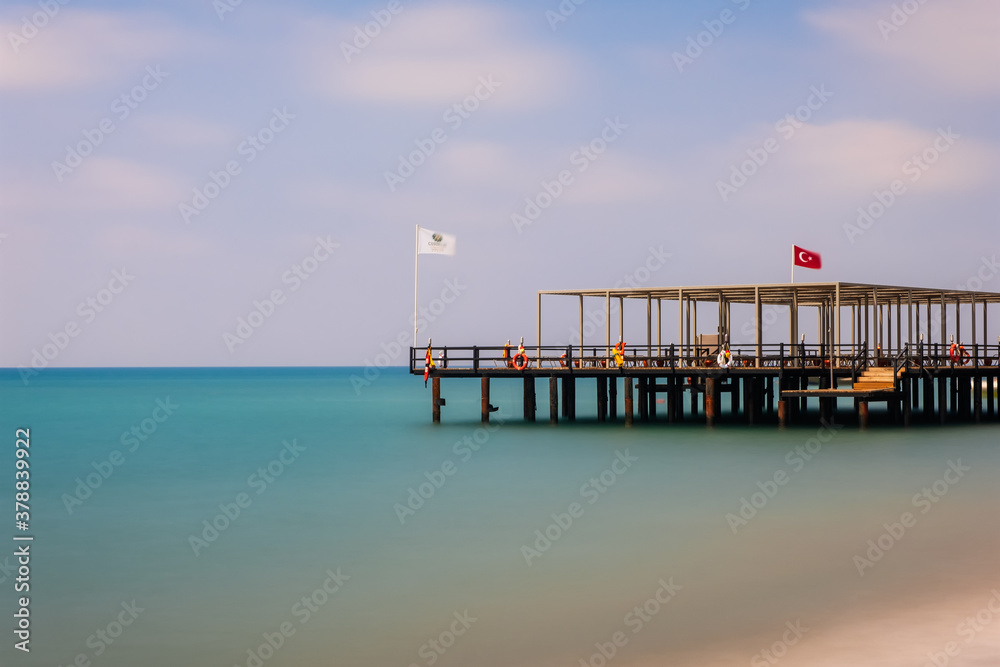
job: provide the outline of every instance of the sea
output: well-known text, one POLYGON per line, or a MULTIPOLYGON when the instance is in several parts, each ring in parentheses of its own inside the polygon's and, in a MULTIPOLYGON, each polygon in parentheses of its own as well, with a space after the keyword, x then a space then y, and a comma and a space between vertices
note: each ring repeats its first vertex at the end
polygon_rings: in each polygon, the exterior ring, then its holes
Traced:
POLYGON ((796 426, 684 423, 597 423, 593 388, 579 381, 577 421, 548 424, 547 382, 538 382, 539 421, 523 421, 521 381, 493 380, 491 401, 499 408, 488 426, 479 423, 479 380, 444 379, 442 424, 432 425, 430 389, 404 369, 316 368, 179 369, 51 369, 23 380, 16 370, 0 371, 3 502, 0 536, 1 665, 105 667, 523 666, 528 667, 764 666, 985 667, 1000 663, 1000 426, 972 424, 902 428, 874 422, 869 429, 811 422, 796 426), (17 492, 28 506, 27 527, 15 524, 17 492), (17 466, 29 472, 27 489, 15 490, 17 466))

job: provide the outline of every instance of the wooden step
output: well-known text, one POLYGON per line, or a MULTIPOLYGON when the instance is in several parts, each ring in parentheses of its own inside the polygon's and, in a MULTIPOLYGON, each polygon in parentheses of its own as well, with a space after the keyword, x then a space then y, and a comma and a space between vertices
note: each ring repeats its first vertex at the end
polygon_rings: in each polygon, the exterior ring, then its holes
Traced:
POLYGON ((857 381, 853 385, 853 389, 860 391, 891 390, 895 389, 895 383, 891 382, 857 381))
POLYGON ((894 376, 894 369, 890 368, 867 368, 863 373, 863 375, 880 376, 886 375, 887 376, 894 376))

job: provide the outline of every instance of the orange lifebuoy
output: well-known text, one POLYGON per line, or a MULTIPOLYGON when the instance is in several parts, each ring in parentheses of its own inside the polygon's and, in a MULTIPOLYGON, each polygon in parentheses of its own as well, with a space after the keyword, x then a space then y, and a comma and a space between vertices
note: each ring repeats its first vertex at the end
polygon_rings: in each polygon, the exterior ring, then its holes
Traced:
POLYGON ((513 356, 513 365, 515 369, 520 370, 524 370, 528 365, 528 358, 523 352, 519 352, 513 356))
POLYGON ((560 363, 561 367, 566 368, 567 366, 566 358, 566 354, 564 353, 563 353, 560 358, 560 363))
POLYGON ((952 343, 950 347, 949 354, 952 363, 960 365, 966 365, 971 357, 970 353, 962 346, 955 343, 952 343))

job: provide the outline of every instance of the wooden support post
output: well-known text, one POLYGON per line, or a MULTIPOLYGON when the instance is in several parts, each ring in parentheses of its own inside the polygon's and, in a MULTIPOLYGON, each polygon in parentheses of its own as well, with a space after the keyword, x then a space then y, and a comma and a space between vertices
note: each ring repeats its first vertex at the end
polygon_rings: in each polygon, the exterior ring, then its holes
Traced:
POLYGON ((987 414, 989 419, 993 418, 995 413, 994 402, 994 386, 995 378, 989 375, 986 379, 986 392, 987 414))
POLYGON ((690 379, 690 385, 689 389, 690 393, 690 414, 692 418, 697 418, 699 409, 698 408, 697 376, 692 375, 690 379))
POLYGON ((748 377, 744 379, 744 411, 747 424, 751 425, 755 424, 755 389, 753 378, 748 377))
POLYGON ((440 377, 435 376, 431 378, 432 384, 432 419, 435 424, 440 423, 441 419, 440 390, 440 377))
POLYGON ((717 398, 717 379, 714 377, 707 377, 705 380, 705 408, 706 424, 709 426, 714 426, 716 418, 717 398))
POLYGON ((656 408, 657 394, 656 390, 657 378, 653 377, 648 378, 646 383, 647 387, 647 399, 648 401, 647 416, 650 421, 654 421, 656 418, 656 408))
POLYGON ((982 387, 983 377, 975 376, 972 381, 973 402, 974 410, 974 419, 976 423, 980 423, 982 420, 982 405, 983 389, 982 387))
POLYGON ((490 377, 481 377, 481 423, 489 423, 490 407, 490 377))
POLYGON ((779 427, 783 428, 788 425, 788 399, 780 399, 777 406, 779 427))
POLYGON ((626 426, 631 426, 633 423, 633 380, 630 376, 625 376, 623 385, 624 397, 624 417, 626 426))
POLYGON ((730 404, 731 418, 735 419, 739 414, 740 388, 740 377, 735 375, 730 375, 730 404))
POLYGON ((607 413, 607 378, 603 376, 599 376, 596 378, 597 392, 597 416, 598 422, 602 422, 606 421, 607 413))
POLYGON ((920 381, 922 384, 922 406, 921 415, 924 421, 929 422, 933 420, 934 410, 934 401, 933 378, 925 374, 920 381))
POLYGON ((940 374, 937 379, 938 389, 938 413, 941 425, 946 423, 948 409, 947 388, 947 378, 940 374))
POLYGON ((903 391, 902 402, 902 419, 904 427, 909 427, 911 423, 911 410, 912 406, 911 397, 911 380, 908 378, 903 378, 901 382, 903 391))
POLYGON ((960 419, 966 421, 970 419, 972 410, 971 409, 972 397, 971 384, 968 377, 964 376, 957 376, 953 379, 956 385, 960 419))
POLYGON ((608 397, 609 415, 610 420, 617 420, 617 397, 618 377, 611 377, 609 380, 609 393, 608 397))
POLYGON ((869 425, 869 404, 867 400, 859 400, 858 405, 858 413, 859 427, 862 429, 867 429, 869 425))
POLYGON ((769 418, 774 418, 774 379, 771 375, 765 378, 765 387, 766 411, 769 418))
POLYGON ((550 419, 551 424, 558 424, 559 409, 558 386, 558 378, 555 376, 549 376, 549 397, 550 419))
POLYGON ((677 419, 677 401, 676 396, 677 388, 676 375, 671 375, 666 377, 667 390, 665 402, 667 414, 667 419, 668 423, 676 423, 677 419))
POLYGON ((638 379, 638 390, 639 412, 639 417, 641 421, 647 421, 649 416, 648 411, 647 380, 645 377, 640 376, 638 379))
POLYGON ((535 379, 533 376, 525 376, 523 380, 524 384, 523 401, 523 406, 524 420, 534 423, 536 414, 535 379))

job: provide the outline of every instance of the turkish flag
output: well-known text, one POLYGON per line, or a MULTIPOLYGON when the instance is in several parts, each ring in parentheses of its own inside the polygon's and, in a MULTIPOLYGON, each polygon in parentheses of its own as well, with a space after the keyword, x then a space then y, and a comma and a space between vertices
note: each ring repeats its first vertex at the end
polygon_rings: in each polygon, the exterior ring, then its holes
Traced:
POLYGON ((822 265, 821 260, 821 256, 818 254, 793 245, 794 255, 794 265, 812 269, 820 269, 822 265))

